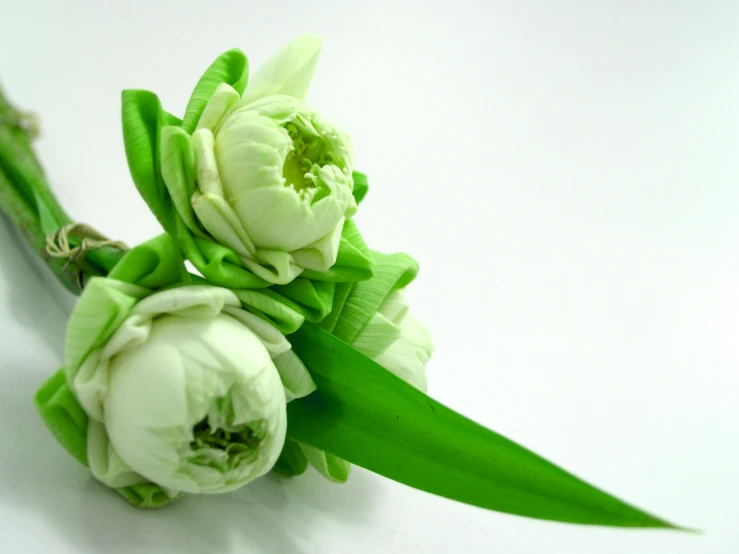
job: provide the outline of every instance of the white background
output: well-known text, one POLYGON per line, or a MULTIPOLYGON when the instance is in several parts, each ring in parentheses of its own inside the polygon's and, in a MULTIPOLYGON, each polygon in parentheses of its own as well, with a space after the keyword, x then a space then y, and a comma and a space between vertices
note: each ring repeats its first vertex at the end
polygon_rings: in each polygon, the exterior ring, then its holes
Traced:
POLYGON ((197 77, 220 52, 237 45, 247 53, 254 68, 300 32, 312 31, 325 36, 324 52, 308 100, 343 125, 353 137, 359 169, 369 174, 371 190, 357 218, 367 242, 377 249, 409 251, 423 268, 409 295, 414 311, 434 333, 436 353, 429 367, 431 395, 615 494, 679 524, 704 529, 704 534, 591 528, 536 521, 481 510, 418 492, 357 468, 347 485, 335 486, 311 471, 294 481, 268 477, 239 492, 219 497, 193 497, 161 511, 137 511, 99 485, 55 443, 34 412, 30 398, 39 384, 61 364, 64 327, 73 299, 52 283, 0 219, 0 552, 158 552, 328 552, 729 554, 739 549, 739 7, 732 1, 386 2, 77 2, 0 0, 0 78, 16 103, 42 114, 44 137, 36 144, 58 196, 74 217, 132 245, 160 231, 128 177, 120 130, 118 93, 126 87, 156 90, 168 110, 181 114, 197 77))

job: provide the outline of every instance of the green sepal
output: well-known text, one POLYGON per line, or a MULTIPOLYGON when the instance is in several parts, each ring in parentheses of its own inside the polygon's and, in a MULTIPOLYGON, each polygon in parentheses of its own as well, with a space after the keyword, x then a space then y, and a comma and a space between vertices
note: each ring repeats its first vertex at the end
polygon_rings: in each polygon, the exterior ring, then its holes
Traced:
POLYGON ((67 383, 66 376, 66 371, 64 366, 47 380, 37 391, 34 398, 34 403, 46 426, 61 445, 78 461, 85 466, 88 467, 87 452, 87 427, 88 417, 77 401, 67 383))
POLYGON ((162 289, 172 285, 190 282, 190 276, 185 267, 183 259, 171 236, 167 234, 162 234, 139 245, 125 254, 109 274, 107 277, 154 290, 162 289))
POLYGON ((273 472, 283 475, 290 476, 297 476, 302 474, 307 470, 308 461, 299 444, 289 439, 286 439, 280 456, 272 469, 273 472))
POLYGON ((124 90, 122 94, 122 120, 124 145, 129 168, 133 180, 140 194, 165 230, 174 233, 174 209, 168 192, 159 172, 159 135, 166 118, 158 98, 154 93, 143 90, 124 90))
MULTIPOLYGON (((66 377, 66 369, 63 367, 51 376, 39 389, 34 398, 35 405, 45 424, 63 448, 85 467, 89 467, 87 456, 87 427, 88 417, 77 401, 68 385, 66 377)), ((174 497, 169 497, 159 486, 152 483, 144 483, 126 487, 116 488, 117 492, 136 507, 149 508, 158 508, 182 497, 185 493, 180 493, 174 497)))
POLYGON ((233 87, 240 96, 244 92, 248 79, 248 60, 242 51, 238 49, 232 49, 220 55, 208 68, 197 83, 187 105, 185 115, 182 122, 182 127, 188 134, 192 134, 210 98, 221 83, 226 83, 233 87))
POLYGON ((132 505, 139 508, 158 508, 184 497, 186 493, 180 492, 174 497, 168 496, 158 485, 151 483, 142 483, 140 484, 117 488, 115 490, 122 496, 132 505))
POLYGON ((289 338, 295 352, 309 370, 318 388, 312 394, 288 404, 288 437, 326 452, 401 483, 451 499, 488 509, 534 518, 572 523, 627 527, 676 528, 670 523, 633 507, 586 483, 528 450, 449 409, 408 384, 335 337, 308 322, 289 338))
MULTIPOLYGON (((107 278, 94 277, 88 282, 77 307, 71 316, 65 341, 65 367, 55 373, 37 391, 34 400, 37 409, 47 427, 58 441, 74 458, 87 467, 87 437, 88 417, 78 402, 68 385, 67 376, 78 369, 88 353, 108 341, 115 331, 126 318, 137 301, 149 295, 152 291, 188 282, 190 278, 175 243, 169 235, 163 234, 128 251, 113 269, 107 278)), ((158 507, 180 498, 183 494, 170 498, 157 484, 145 483, 116 489, 129 502, 138 507, 158 507)))
POLYGON ((355 282, 370 279, 373 275, 373 258, 356 225, 352 219, 347 219, 343 225, 336 263, 331 268, 324 272, 319 272, 311 270, 306 270, 300 275, 305 278, 318 281, 339 282, 355 282))
POLYGON ((328 452, 313 447, 303 443, 299 443, 301 450, 312 467, 318 471, 325 478, 335 483, 345 483, 349 478, 351 471, 351 464, 344 460, 328 452))
POLYGON ((255 289, 266 288, 270 283, 262 279, 243 267, 237 254, 232 249, 209 240, 193 236, 182 219, 177 215, 175 236, 184 255, 211 284, 233 289, 255 289))
POLYGON ((386 254, 375 252, 374 256, 375 262, 373 279, 356 283, 343 304, 334 308, 341 311, 331 333, 346 343, 351 344, 360 332, 364 328, 383 302, 391 292, 405 287, 414 279, 418 271, 418 264, 413 258, 404 253, 386 254))
POLYGON ((355 283, 337 283, 335 289, 331 312, 319 323, 319 327, 331 333, 332 333, 340 317, 348 297, 355 285, 355 283))
POLYGON ((270 290, 279 294, 282 298, 292 300, 291 307, 304 316, 306 320, 313 322, 319 322, 331 312, 335 286, 334 282, 312 281, 301 276, 286 285, 274 285, 270 290))
POLYGON ((352 175, 354 186, 352 193, 356 203, 358 206, 360 204, 366 195, 369 189, 367 176, 359 171, 353 171, 352 175))
POLYGON ((299 312, 295 303, 286 302, 284 298, 269 289, 252 290, 244 289, 240 290, 232 289, 242 303, 243 308, 255 314, 273 325, 284 334, 289 334, 296 331, 306 319, 299 312))

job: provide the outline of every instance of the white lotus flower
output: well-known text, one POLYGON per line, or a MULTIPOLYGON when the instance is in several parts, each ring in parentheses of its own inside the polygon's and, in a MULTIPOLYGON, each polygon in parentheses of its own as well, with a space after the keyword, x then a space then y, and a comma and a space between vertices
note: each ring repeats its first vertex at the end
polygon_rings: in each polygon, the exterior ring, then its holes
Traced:
POLYGON ((253 76, 242 96, 228 84, 222 83, 211 96, 192 135, 176 125, 164 127, 161 134, 162 176, 178 210, 193 232, 201 232, 198 224, 215 240, 236 252, 244 266, 270 283, 283 284, 290 282, 305 269, 321 272, 330 269, 336 262, 344 220, 356 212, 356 203, 353 197, 353 156, 348 136, 316 112, 303 104, 321 47, 321 38, 306 34, 294 41, 269 61, 253 76), (184 160, 194 160, 194 184, 185 180, 189 173, 182 170, 184 160), (190 205, 194 211, 196 222, 190 214, 190 205))
POLYGON ((421 323, 409 314, 407 302, 401 290, 390 293, 378 310, 352 343, 352 346, 400 378, 423 392, 427 390, 426 364, 430 358, 433 350, 430 334, 421 323))
POLYGON ((187 286, 156 292, 138 301, 146 289, 109 279, 93 279, 87 286, 69 323, 66 348, 67 381, 88 416, 88 460, 94 476, 110 487, 123 487, 144 482, 156 483, 172 496, 179 492, 210 493, 231 491, 268 472, 280 454, 286 433, 286 399, 304 395, 316 387, 281 332, 263 320, 243 310, 233 291, 209 286, 187 286), (118 324, 106 340, 90 349, 90 337, 100 333, 100 323, 118 324))

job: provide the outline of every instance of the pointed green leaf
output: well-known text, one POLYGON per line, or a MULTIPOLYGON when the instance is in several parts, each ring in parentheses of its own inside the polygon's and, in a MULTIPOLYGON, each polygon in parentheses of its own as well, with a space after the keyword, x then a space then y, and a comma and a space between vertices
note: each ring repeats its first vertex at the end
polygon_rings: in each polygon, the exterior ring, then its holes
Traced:
POLYGON ((248 78, 248 65, 247 58, 240 49, 232 49, 222 54, 212 63, 199 80, 189 100, 182 123, 182 127, 187 133, 192 134, 208 102, 220 84, 225 83, 233 87, 238 94, 243 94, 248 78))
POLYGON ((294 334, 288 337, 295 351, 312 374, 318 390, 305 398, 291 402, 288 406, 288 437, 410 486, 445 497, 488 509, 535 518, 573 523, 628 527, 672 528, 671 524, 625 503, 593 487, 528 450, 458 414, 407 384, 336 338, 307 322, 294 334))

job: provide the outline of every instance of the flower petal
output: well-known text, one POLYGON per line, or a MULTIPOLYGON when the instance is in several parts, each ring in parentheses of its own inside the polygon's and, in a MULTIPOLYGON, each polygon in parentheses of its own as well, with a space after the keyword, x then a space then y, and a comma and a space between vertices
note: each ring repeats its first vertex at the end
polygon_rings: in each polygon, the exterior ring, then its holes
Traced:
POLYGON ((339 246, 341 240, 344 218, 342 218, 332 230, 323 237, 311 244, 303 248, 291 252, 293 258, 298 265, 304 268, 321 272, 326 271, 336 263, 339 246))
POLYGON ((304 103, 316 67, 322 45, 322 38, 312 34, 305 34, 295 39, 264 64, 260 68, 252 77, 242 98, 242 105, 246 104, 267 96, 282 94, 291 96, 304 103))
POLYGON ((239 94, 233 87, 226 83, 221 83, 216 89, 213 95, 209 100, 197 124, 196 130, 206 128, 215 133, 217 128, 231 108, 236 105, 240 97, 239 94))
POLYGON ((219 195, 212 193, 201 194, 197 193, 193 196, 192 204, 193 208, 201 224, 216 241, 231 248, 241 257, 248 259, 254 259, 256 250, 252 242, 238 218, 226 201, 219 195))

